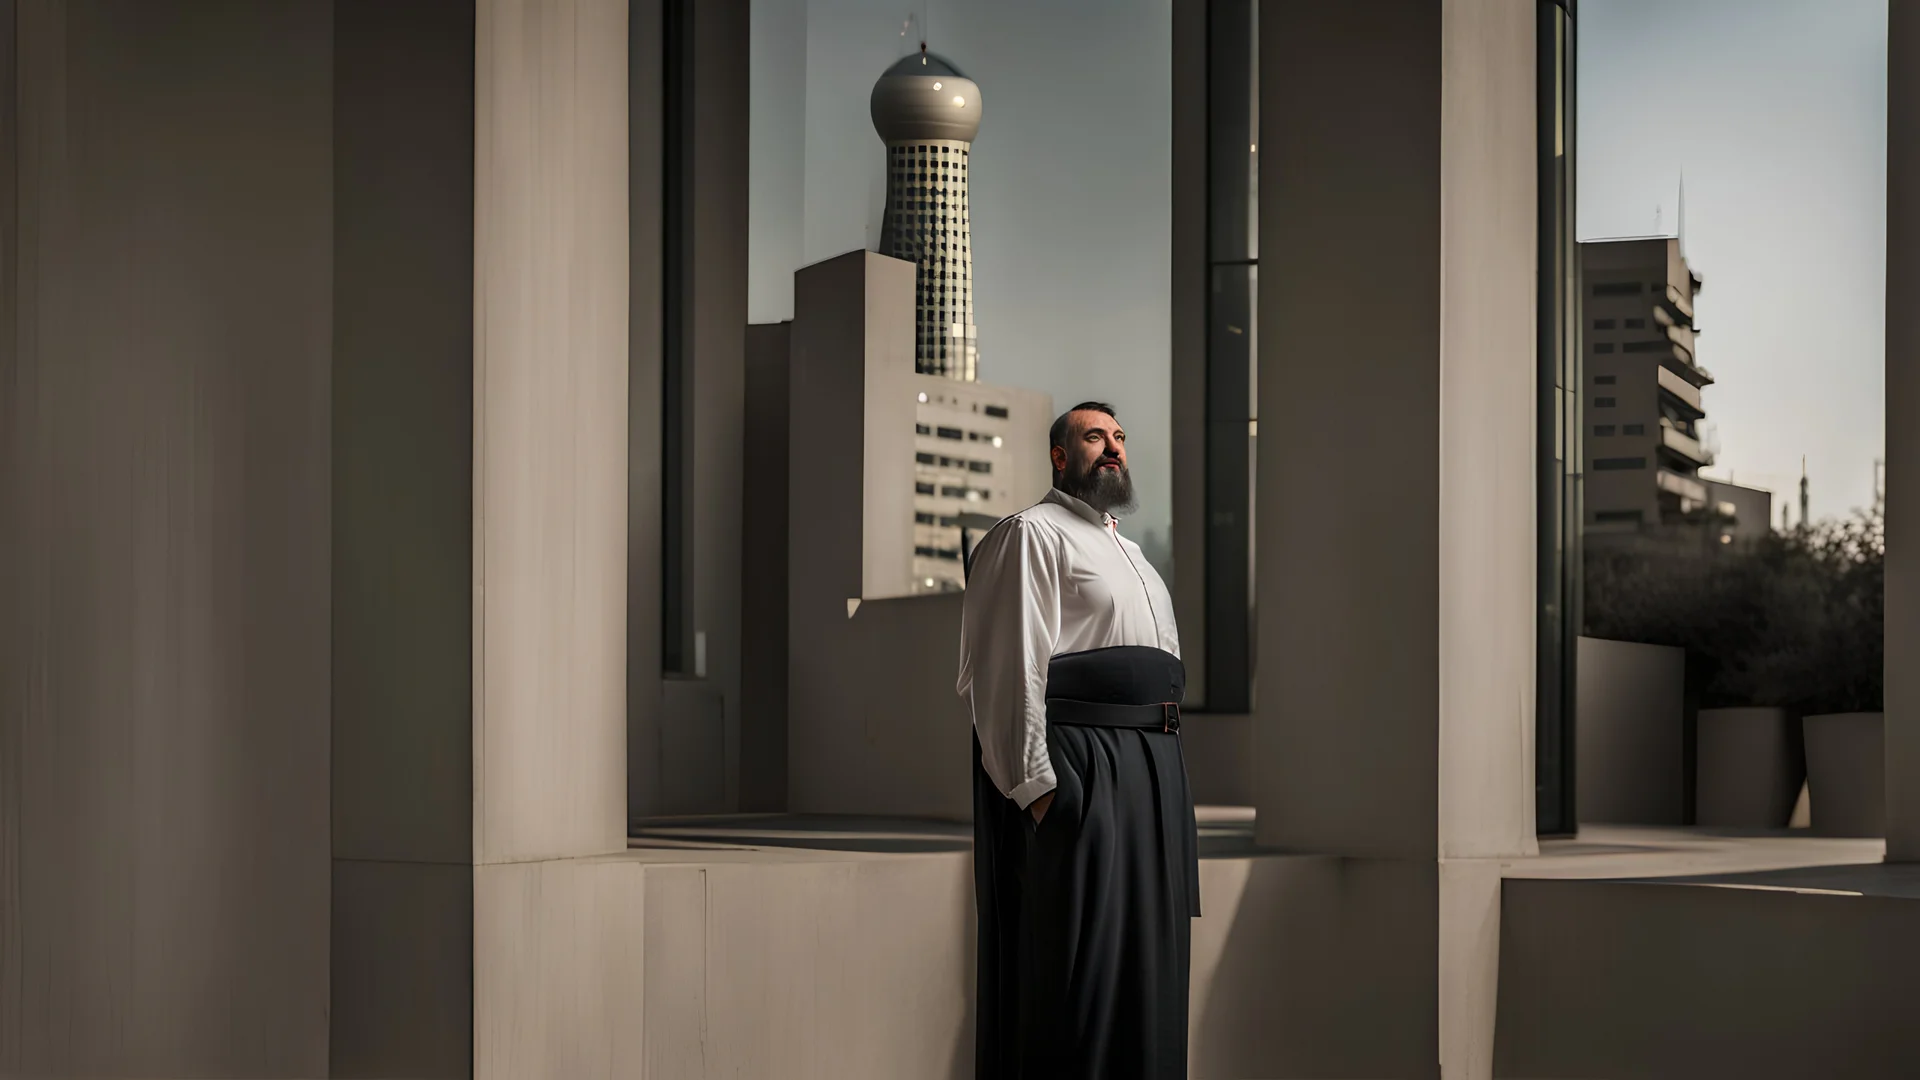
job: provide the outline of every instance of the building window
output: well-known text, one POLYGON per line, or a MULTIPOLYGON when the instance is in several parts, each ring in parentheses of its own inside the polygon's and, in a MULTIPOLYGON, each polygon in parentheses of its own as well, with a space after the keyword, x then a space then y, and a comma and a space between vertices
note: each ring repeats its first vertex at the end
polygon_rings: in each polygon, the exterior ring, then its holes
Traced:
POLYGON ((967 496, 969 489, 963 486, 942 486, 938 492, 942 497, 963 498, 967 496))
POLYGON ((1595 515, 1596 523, 1631 523, 1638 524, 1643 521, 1643 512, 1639 510, 1617 510, 1613 511, 1598 511, 1595 515))
POLYGON ((915 428, 917 435, 927 435, 931 433, 931 429, 929 425, 916 423, 915 428))
POLYGON ((935 461, 935 457, 933 454, 924 452, 917 452, 915 456, 916 462, 920 464, 932 465, 935 461))
POLYGON ((1592 467, 1597 471, 1615 471, 1644 470, 1648 460, 1643 457, 1596 458, 1592 467))
POLYGON ((1599 342, 1594 345, 1594 352, 1597 354, 1611 354, 1615 352, 1615 347, 1614 343, 1608 342, 1599 342))
POLYGON ((1594 435, 1600 437, 1607 437, 1612 436, 1616 433, 1616 429, 1615 425, 1596 425, 1593 430, 1594 435))
POLYGON ((1617 378, 1615 375, 1601 375, 1595 377, 1594 382, 1597 385, 1615 385, 1617 378))
POLYGON ((1644 291, 1641 282, 1619 282, 1598 284, 1593 287, 1593 295, 1597 297, 1607 297, 1639 295, 1644 291))
POLYGON ((916 512, 914 516, 916 524, 933 525, 936 521, 935 515, 923 512, 916 512))
POLYGON ((1622 347, 1622 353, 1648 353, 1662 350, 1669 346, 1666 341, 1636 341, 1624 343, 1622 347))
POLYGON ((1616 399, 1612 397, 1595 397, 1594 402, 1595 408, 1612 408, 1616 406, 1616 399))
POLYGON ((1624 328, 1629 329, 1644 329, 1647 321, 1643 318, 1629 318, 1624 321, 1624 328))
POLYGON ((935 494, 936 490, 933 484, 925 482, 916 482, 915 487, 916 494, 931 496, 935 494))
POLYGON ((936 429, 936 434, 939 438, 957 440, 962 439, 963 435, 961 429, 943 426, 936 429))
POLYGON ((1205 646, 1204 709, 1224 714, 1251 711, 1254 679, 1253 476, 1258 275, 1259 114, 1260 70, 1258 59, 1261 7, 1259 0, 1209 0, 1206 7, 1205 149, 1204 180, 1207 200, 1203 414, 1199 570, 1205 646))
POLYGON ((980 461, 971 461, 968 465, 969 471, 974 473, 985 474, 991 473, 992 469, 992 462, 980 461))
POLYGON ((1616 328, 1616 320, 1612 319, 1595 319, 1593 325, 1594 330, 1611 330, 1616 328))
POLYGON ((1623 430, 1623 434, 1632 436, 1635 435, 1645 435, 1646 429, 1644 424, 1629 424, 1624 426, 1623 430))

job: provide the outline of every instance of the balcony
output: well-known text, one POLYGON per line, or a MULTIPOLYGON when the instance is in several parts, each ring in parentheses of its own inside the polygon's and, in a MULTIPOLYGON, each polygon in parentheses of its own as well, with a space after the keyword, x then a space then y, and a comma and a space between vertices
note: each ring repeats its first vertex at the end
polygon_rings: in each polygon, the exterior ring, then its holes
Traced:
POLYGON ((1705 484, 1694 478, 1663 467, 1656 474, 1657 486, 1661 492, 1677 497, 1681 502, 1683 512, 1689 512, 1708 503, 1708 491, 1705 484))
POLYGON ((1666 337, 1678 348, 1684 351, 1689 362, 1693 360, 1695 353, 1696 332, 1692 327, 1675 323, 1665 326, 1666 337))
POLYGON ((1700 388, 1663 364, 1658 370, 1658 382, 1660 389, 1670 396, 1673 401, 1692 414, 1689 418, 1696 419, 1705 416, 1700 388))
POLYGON ((1670 283, 1666 287, 1665 295, 1660 298, 1664 306, 1671 312, 1691 325, 1694 315, 1689 296, 1680 288, 1670 283))
POLYGON ((1711 465, 1713 461, 1712 455, 1705 450, 1696 438, 1668 425, 1663 417, 1660 433, 1662 449, 1673 453, 1694 468, 1711 465))

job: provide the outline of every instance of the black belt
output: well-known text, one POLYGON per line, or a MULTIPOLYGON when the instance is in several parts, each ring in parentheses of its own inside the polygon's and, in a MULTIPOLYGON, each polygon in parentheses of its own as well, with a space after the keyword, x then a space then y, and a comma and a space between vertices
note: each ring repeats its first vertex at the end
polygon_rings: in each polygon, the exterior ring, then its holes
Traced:
POLYGON ((1061 698, 1047 698, 1047 718, 1050 723, 1077 726, 1130 728, 1176 732, 1180 730, 1180 706, 1174 702, 1134 705, 1100 703, 1061 698))

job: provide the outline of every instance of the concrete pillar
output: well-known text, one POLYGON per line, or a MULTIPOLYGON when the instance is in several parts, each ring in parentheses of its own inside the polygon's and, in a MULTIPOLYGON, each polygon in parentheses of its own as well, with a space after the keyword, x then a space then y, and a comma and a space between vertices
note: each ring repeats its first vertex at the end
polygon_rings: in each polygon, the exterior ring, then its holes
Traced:
POLYGON ((1887 557, 1885 587, 1885 738, 1887 857, 1890 861, 1920 861, 1920 674, 1903 661, 1920 652, 1920 541, 1911 538, 1920 530, 1920 430, 1906 421, 1920 414, 1920 314, 1911 301, 1920 290, 1920 69, 1920 4, 1912 0, 1890 0, 1888 13, 1886 339, 1887 557))
POLYGON ((328 1076, 329 886, 329 369, 332 305, 331 4, 154 3, 149 0, 24 0, 0 4, 0 405, 0 1076, 328 1076))
MULTIPOLYGON (((1170 533, 1175 572, 1170 583, 1186 672, 1186 700, 1203 706, 1206 700, 1206 438, 1208 239, 1208 0, 1174 0, 1171 13, 1172 92, 1172 265, 1170 279, 1170 451, 1173 501, 1170 533)), ((1192 727, 1211 726, 1212 721, 1196 719, 1192 727)))
POLYGON ((1366 945, 1383 927, 1352 919, 1341 929, 1388 1009, 1356 1002, 1319 1031, 1316 1063, 1396 1075, 1485 1075, 1490 1068, 1498 877, 1489 858, 1533 851, 1533 483, 1535 203, 1534 5, 1494 0, 1394 0, 1384 5, 1299 4, 1261 11, 1261 251, 1258 516, 1260 685, 1253 764, 1261 843, 1344 857, 1352 869, 1341 881, 1351 909, 1424 924, 1435 947, 1380 955, 1366 945))
POLYGON ((334 7, 334 107, 333 610, 331 1064, 335 1075, 470 1076, 472 1041, 474 673, 474 7, 471 0, 338 0, 334 7))
POLYGON ((474 552, 474 861, 482 865, 604 853, 624 849, 627 405, 627 8, 624 0, 480 0, 476 17, 473 546, 474 552))

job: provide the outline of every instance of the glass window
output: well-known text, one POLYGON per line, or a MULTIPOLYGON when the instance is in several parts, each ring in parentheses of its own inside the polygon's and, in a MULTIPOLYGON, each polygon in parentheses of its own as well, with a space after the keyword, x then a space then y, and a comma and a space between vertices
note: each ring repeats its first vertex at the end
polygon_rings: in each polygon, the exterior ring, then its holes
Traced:
POLYGON ((1646 468, 1647 459, 1643 457, 1596 458, 1593 464, 1594 470, 1601 471, 1641 470, 1646 468))
POLYGON ((1616 431, 1615 425, 1596 425, 1593 430, 1594 436, 1604 437, 1613 436, 1616 431))
POLYGON ((1594 402, 1595 408, 1613 408, 1616 404, 1616 399, 1612 397, 1595 397, 1594 402))

